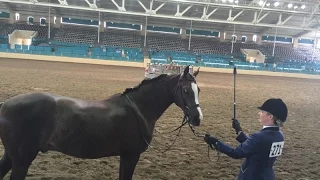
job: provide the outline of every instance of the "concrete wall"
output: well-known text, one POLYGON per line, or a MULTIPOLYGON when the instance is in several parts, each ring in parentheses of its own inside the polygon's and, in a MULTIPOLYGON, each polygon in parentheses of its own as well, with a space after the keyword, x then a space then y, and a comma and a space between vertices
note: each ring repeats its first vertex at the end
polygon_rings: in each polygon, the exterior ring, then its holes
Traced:
POLYGON ((135 67, 139 67, 143 68, 144 67, 144 63, 134 62, 128 62, 109 60, 99 60, 83 58, 75 58, 59 56, 55 56, 35 55, 27 54, 11 53, 0 53, 0 57, 5 58, 24 59, 34 60, 45 61, 67 62, 76 63, 91 64, 110 65, 120 66, 135 67))

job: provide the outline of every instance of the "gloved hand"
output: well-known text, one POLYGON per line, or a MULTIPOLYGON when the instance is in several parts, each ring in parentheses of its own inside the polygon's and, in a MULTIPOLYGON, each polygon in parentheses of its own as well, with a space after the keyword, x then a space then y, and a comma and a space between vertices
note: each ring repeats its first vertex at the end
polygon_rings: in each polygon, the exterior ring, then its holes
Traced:
POLYGON ((237 135, 240 131, 242 131, 242 129, 240 125, 240 122, 236 119, 232 119, 232 125, 233 129, 235 129, 237 135))
POLYGON ((214 145, 215 147, 216 143, 217 141, 218 143, 218 139, 216 137, 212 136, 209 134, 205 134, 204 140, 207 144, 212 145, 214 145))

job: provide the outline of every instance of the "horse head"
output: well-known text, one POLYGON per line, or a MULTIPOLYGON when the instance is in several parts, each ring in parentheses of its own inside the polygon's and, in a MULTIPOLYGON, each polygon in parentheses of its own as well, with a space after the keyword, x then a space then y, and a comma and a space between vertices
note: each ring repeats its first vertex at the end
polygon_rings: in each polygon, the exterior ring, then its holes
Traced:
POLYGON ((203 119, 203 115, 199 104, 199 96, 200 90, 197 84, 196 80, 196 76, 197 76, 199 72, 199 67, 193 74, 193 75, 189 73, 189 66, 187 66, 184 70, 184 72, 180 75, 178 83, 178 85, 174 94, 174 99, 175 104, 183 110, 188 119, 188 123, 192 126, 199 126, 202 119, 203 119))

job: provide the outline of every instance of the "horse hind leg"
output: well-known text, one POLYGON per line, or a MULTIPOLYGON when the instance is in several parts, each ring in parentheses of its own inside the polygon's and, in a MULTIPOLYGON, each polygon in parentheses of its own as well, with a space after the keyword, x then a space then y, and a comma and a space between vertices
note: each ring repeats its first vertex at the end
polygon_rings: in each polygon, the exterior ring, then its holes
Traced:
POLYGON ((132 180, 133 174, 136 166, 139 160, 140 156, 140 154, 136 154, 132 155, 121 155, 120 158, 120 163, 119 176, 119 180, 132 180))
POLYGON ((10 158, 11 160, 12 165, 12 169, 11 173, 10 180, 23 180, 27 177, 28 170, 31 164, 38 154, 40 150, 39 146, 40 142, 38 132, 37 134, 37 129, 34 130, 30 129, 23 129, 18 133, 17 133, 12 136, 5 136, 4 141, 6 145, 6 152, 10 158))
POLYGON ((10 170, 11 170, 12 166, 12 162, 7 152, 6 150, 1 160, 0 161, 0 180, 4 180, 3 179, 10 170))
POLYGON ((12 160, 12 170, 10 178, 10 180, 24 180, 27 175, 28 171, 28 170, 32 162, 36 157, 39 151, 38 148, 31 145, 29 147, 27 146, 23 146, 18 149, 18 150, 13 152, 10 156, 12 160))

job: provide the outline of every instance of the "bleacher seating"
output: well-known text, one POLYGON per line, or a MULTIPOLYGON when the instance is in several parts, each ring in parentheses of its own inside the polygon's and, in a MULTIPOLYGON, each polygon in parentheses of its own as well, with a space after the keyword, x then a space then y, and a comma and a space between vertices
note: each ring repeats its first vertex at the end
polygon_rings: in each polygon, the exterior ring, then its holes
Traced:
POLYGON ((91 57, 94 59, 108 59, 113 60, 128 61, 143 62, 143 55, 141 49, 135 48, 129 48, 111 47, 105 47, 101 48, 93 48, 91 53, 91 57))
MULTIPOLYGON (((277 43, 275 50, 275 57, 272 56, 273 44, 264 42, 260 45, 253 43, 247 43, 237 42, 233 43, 233 53, 231 53, 232 42, 220 42, 219 38, 192 37, 191 42, 191 51, 187 51, 189 41, 186 39, 181 39, 178 35, 170 34, 148 33, 147 38, 147 46, 149 49, 149 55, 152 62, 161 63, 168 63, 172 62, 184 65, 193 65, 220 68, 232 68, 231 61, 238 66, 239 69, 273 71, 273 61, 278 61, 276 71, 287 72, 310 73, 318 73, 320 70, 320 64, 313 59, 319 59, 320 55, 319 49, 313 49, 312 45, 306 46, 300 45, 294 49, 290 43, 286 44, 277 43), (266 63, 250 63, 243 61, 245 57, 241 52, 241 49, 258 49, 265 55, 267 60, 271 59, 270 64, 266 63)), ((20 45, 15 45, 12 50, 8 44, 8 34, 17 29, 39 31, 38 38, 46 39, 48 35, 48 28, 43 26, 20 24, 10 24, 0 21, 0 52, 8 52, 71 57, 126 61, 143 62, 144 59, 142 49, 144 38, 140 31, 108 30, 100 34, 100 44, 97 43, 98 34, 96 28, 88 27, 80 27, 74 28, 74 26, 68 25, 58 29, 53 29, 54 38, 43 46, 34 43, 30 46, 20 45)))
POLYGON ((12 33, 14 30, 14 28, 12 24, 7 23, 3 22, 4 23, 0 23, 1 24, 0 31, 0 36, 8 36, 8 34, 12 33))
MULTIPOLYGON (((191 41, 190 46, 193 51, 197 53, 213 54, 215 53, 214 49, 215 49, 214 45, 214 41, 220 42, 220 41, 216 39, 212 39, 196 38, 191 38, 191 41)), ((220 53, 222 53, 221 51, 220 53)))
POLYGON ((179 64, 188 65, 193 65, 195 64, 197 60, 196 60, 197 58, 195 54, 191 54, 186 52, 165 51, 154 50, 150 50, 149 53, 149 55, 152 61, 155 62, 163 63, 172 62, 179 64))
POLYGON ((61 28, 55 33, 54 40, 60 42, 74 43, 81 44, 94 44, 97 39, 97 30, 96 28, 86 27, 80 27, 74 28, 74 26, 66 26, 62 28, 61 28))
POLYGON ((0 44, 0 52, 5 52, 9 49, 9 45, 7 44, 0 44))
POLYGON ((55 55, 58 55, 70 57, 79 57, 84 58, 89 57, 88 54, 88 52, 89 48, 87 47, 57 47, 55 51, 55 55))
POLYGON ((204 54, 216 54, 227 55, 231 54, 231 49, 233 53, 233 54, 237 54, 241 53, 240 49, 257 49, 259 45, 258 44, 250 43, 243 43, 239 42, 233 43, 233 51, 232 48, 232 43, 230 42, 220 42, 219 39, 215 38, 214 39, 208 38, 207 39, 201 38, 195 38, 191 39, 191 48, 194 52, 204 54))
POLYGON ((165 50, 181 52, 186 52, 186 49, 183 42, 180 38, 179 36, 175 35, 176 36, 163 34, 158 35, 154 34, 149 34, 151 35, 147 36, 147 42, 149 46, 150 50, 151 49, 157 50, 155 49, 161 50, 165 50))
POLYGON ((114 31, 108 30, 110 31, 101 33, 101 40, 103 45, 108 46, 121 47, 136 48, 140 48, 141 46, 142 38, 140 34, 137 33, 140 33, 136 31, 130 32, 132 31, 123 31, 125 32, 118 31, 114 31))

